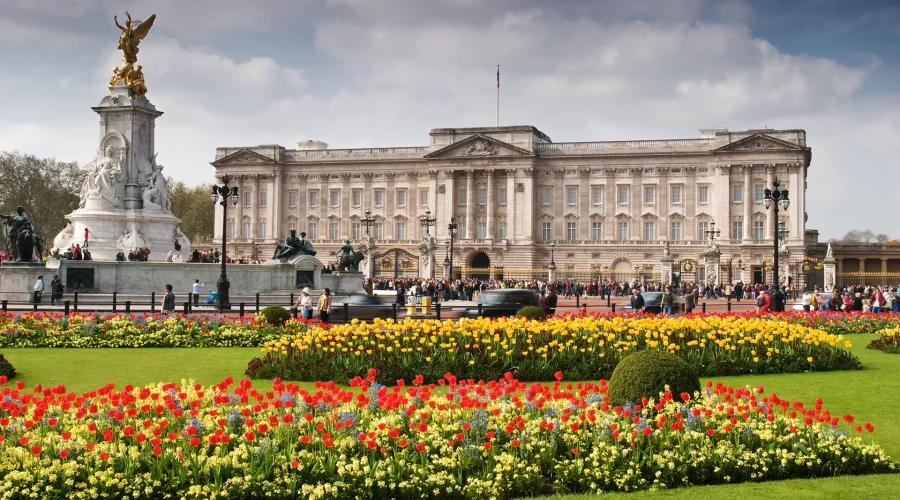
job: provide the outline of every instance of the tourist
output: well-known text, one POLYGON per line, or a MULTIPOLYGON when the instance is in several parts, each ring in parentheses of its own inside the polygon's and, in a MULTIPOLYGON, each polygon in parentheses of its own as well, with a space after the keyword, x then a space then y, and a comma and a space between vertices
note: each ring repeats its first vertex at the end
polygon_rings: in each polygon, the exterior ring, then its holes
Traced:
POLYGON ((884 304, 884 297, 879 289, 876 288, 869 298, 869 304, 872 312, 877 314, 882 312, 882 308, 884 304))
POLYGON ((547 304, 547 299, 544 291, 540 291, 538 298, 538 307, 542 310, 544 314, 549 316, 550 312, 549 308, 547 304))
MULTIPOLYGON (((329 288, 324 288, 323 293, 319 298, 317 305, 317 310, 319 311, 320 319, 321 323, 329 323, 329 315, 331 310, 332 304, 332 298, 331 293, 329 288)), ((402 300, 402 295, 400 295, 400 296, 402 300)))
POLYGON ((89 229, 85 226, 84 233, 84 238, 82 246, 82 248, 87 249, 89 244, 89 229))
POLYGON ((201 289, 205 287, 205 283, 201 283, 199 279, 196 279, 194 284, 192 285, 193 305, 198 306, 200 291, 201 293, 201 289))
POLYGON ((547 305, 549 310, 549 314, 554 315, 556 312, 558 301, 558 296, 555 290, 551 287, 548 294, 547 299, 547 305))
POLYGON ((632 295, 630 299, 630 303, 632 312, 643 312, 645 307, 645 303, 643 298, 638 288, 634 288, 632 291, 632 295))
POLYGON ((170 284, 165 284, 165 292, 164 298, 162 304, 162 311, 164 314, 175 313, 175 296, 173 292, 173 286, 170 284))
POLYGON ((863 312, 865 308, 864 309, 864 304, 862 298, 862 294, 857 291, 852 299, 851 307, 849 309, 850 311, 863 312))
POLYGON ((763 289, 758 297, 756 302, 757 308, 757 312, 761 314, 765 314, 770 312, 771 306, 771 297, 769 293, 768 289, 763 289))
POLYGON ((296 303, 296 305, 300 311, 301 315, 304 319, 312 319, 312 312, 313 308, 311 303, 310 290, 307 286, 301 290, 301 294, 296 303))
POLYGON ((59 275, 55 275, 50 285, 51 289, 51 305, 62 305, 62 302, 64 290, 64 286, 59 275))
POLYGON ((695 306, 695 304, 697 299, 696 290, 691 290, 685 294, 685 314, 691 314, 695 306))
POLYGON ((40 275, 37 279, 35 284, 33 288, 34 294, 34 303, 39 304, 41 301, 44 290, 44 284, 43 275, 40 275))
POLYGON ((801 297, 801 303, 802 307, 805 312, 810 312, 811 304, 811 296, 809 292, 810 291, 805 291, 801 297))
MULTIPOLYGON (((671 292, 671 288, 667 286, 661 298, 662 310, 662 314, 667 316, 671 316, 674 310, 674 306, 675 298, 674 294, 671 292)), ((728 295, 730 301, 730 291, 728 295)))

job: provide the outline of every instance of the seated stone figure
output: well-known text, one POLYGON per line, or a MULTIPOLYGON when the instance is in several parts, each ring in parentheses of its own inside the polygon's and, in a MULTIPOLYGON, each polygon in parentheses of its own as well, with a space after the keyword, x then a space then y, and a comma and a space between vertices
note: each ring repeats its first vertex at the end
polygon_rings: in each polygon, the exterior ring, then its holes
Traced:
POLYGON ((296 230, 291 229, 289 236, 285 238, 284 245, 277 245, 273 257, 274 259, 285 260, 301 255, 306 255, 315 256, 316 252, 310 243, 305 239, 306 233, 301 231, 299 239, 296 235, 296 230))

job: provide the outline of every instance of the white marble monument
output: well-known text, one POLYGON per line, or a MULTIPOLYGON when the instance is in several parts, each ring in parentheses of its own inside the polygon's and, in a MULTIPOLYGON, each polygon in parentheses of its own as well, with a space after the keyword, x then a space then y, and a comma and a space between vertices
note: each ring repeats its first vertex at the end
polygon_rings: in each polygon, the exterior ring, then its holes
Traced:
POLYGON ((115 260, 117 253, 147 246, 150 250, 149 261, 164 262, 178 239, 183 255, 189 255, 191 250, 190 240, 177 228, 181 221, 172 214, 167 182, 163 172, 163 166, 156 163, 155 142, 155 119, 162 115, 145 97, 137 97, 123 80, 110 87, 110 95, 104 97, 99 106, 91 108, 100 116, 100 134, 97 158, 89 165, 89 172, 80 192, 80 208, 67 216, 70 224, 54 238, 54 246, 62 251, 75 244, 83 245, 85 227, 89 230, 89 248, 94 260, 115 260))

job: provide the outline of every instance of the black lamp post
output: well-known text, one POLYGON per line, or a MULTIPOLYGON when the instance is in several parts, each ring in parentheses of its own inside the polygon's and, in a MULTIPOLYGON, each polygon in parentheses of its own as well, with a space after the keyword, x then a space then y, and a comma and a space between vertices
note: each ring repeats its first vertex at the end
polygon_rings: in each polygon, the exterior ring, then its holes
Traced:
POLYGON ((238 187, 232 186, 228 186, 228 176, 222 178, 223 186, 213 185, 210 195, 211 201, 215 204, 220 196, 222 197, 221 204, 223 208, 222 233, 222 245, 221 268, 220 276, 217 282, 218 307, 219 311, 230 309, 230 300, 229 295, 230 283, 227 277, 226 264, 227 221, 227 210, 229 197, 232 205, 237 205, 239 201, 238 187))
POLYGON ((784 311, 784 295, 781 290, 779 276, 779 236, 782 231, 778 222, 779 205, 782 210, 787 210, 790 204, 788 191, 784 188, 776 178, 773 184, 774 189, 765 188, 763 203, 766 209, 773 208, 774 212, 775 227, 773 228, 774 236, 774 242, 773 246, 774 252, 773 284, 770 288, 770 293, 772 296, 772 309, 775 313, 784 311))
POLYGON ((430 209, 427 209, 424 215, 420 217, 420 222, 421 226, 425 229, 425 235, 430 237, 430 227, 436 226, 436 218, 432 216, 430 209))
POLYGON ((457 233, 458 229, 458 225, 455 221, 455 217, 451 217, 450 222, 448 225, 449 245, 449 255, 450 281, 454 280, 453 279, 453 241, 454 237, 457 233))
POLYGON ((709 228, 704 232, 709 239, 710 246, 714 245, 715 241, 720 235, 721 231, 715 227, 715 222, 713 221, 709 223, 709 228))
MULTIPOLYGON (((450 269, 449 251, 449 247, 451 243, 450 240, 446 240, 445 258, 443 262, 445 271, 450 269)), ((451 277, 449 272, 447 272, 448 278, 451 277)))
POLYGON ((361 223, 365 226, 366 230, 367 237, 370 233, 370 228, 374 225, 375 221, 375 217, 372 216, 370 209, 365 209, 365 216, 360 219, 361 223))

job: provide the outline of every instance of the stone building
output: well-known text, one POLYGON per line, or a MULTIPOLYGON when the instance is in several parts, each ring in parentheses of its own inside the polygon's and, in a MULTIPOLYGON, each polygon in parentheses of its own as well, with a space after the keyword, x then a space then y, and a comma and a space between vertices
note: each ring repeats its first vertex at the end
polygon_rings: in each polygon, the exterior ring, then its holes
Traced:
MULTIPOLYGON (((763 281, 773 252, 774 213, 763 206, 763 190, 777 178, 790 192, 791 206, 778 217, 787 239, 784 247, 794 260, 805 255, 805 185, 811 157, 804 130, 752 130, 702 129, 699 137, 686 139, 579 142, 556 142, 533 126, 497 127, 432 129, 428 146, 331 149, 324 142, 306 141, 293 150, 277 145, 217 148, 214 165, 217 179, 239 186, 240 203, 227 214, 226 229, 231 255, 270 257, 276 244, 291 229, 306 232, 325 264, 335 261, 331 254, 348 238, 365 248, 375 275, 442 276, 448 252, 448 224, 452 217, 459 227, 453 242, 453 271, 459 276, 545 277, 552 257, 559 279, 667 279, 672 271, 684 281, 763 281), (437 220, 427 236, 419 220, 428 211, 437 220), (710 250, 717 250, 716 272, 705 265, 710 250), (711 247, 707 231, 714 228, 721 233, 711 247), (367 236, 366 209, 372 216, 367 236)), ((221 211, 216 211, 216 241, 222 237, 221 211)))

